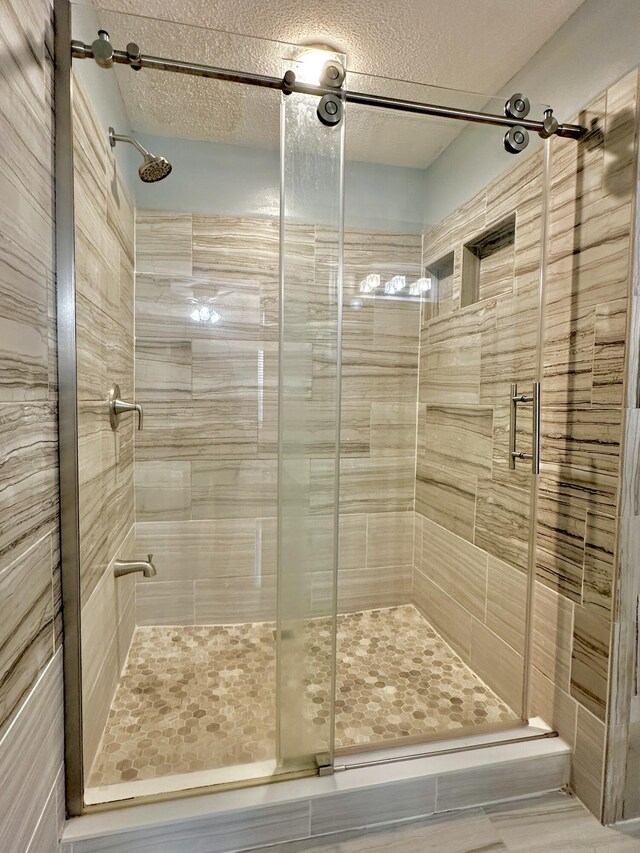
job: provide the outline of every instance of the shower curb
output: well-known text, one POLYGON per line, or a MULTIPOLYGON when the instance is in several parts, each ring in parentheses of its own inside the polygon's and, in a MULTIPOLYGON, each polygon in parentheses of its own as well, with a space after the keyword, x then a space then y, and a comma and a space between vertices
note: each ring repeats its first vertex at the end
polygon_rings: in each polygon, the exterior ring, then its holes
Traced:
POLYGON ((69 820, 64 830, 60 853, 101 853, 123 851, 134 853, 184 853, 184 849, 206 853, 227 853, 323 836, 352 829, 375 826, 561 790, 568 785, 571 750, 561 738, 545 738, 499 745, 370 767, 354 769, 331 776, 306 778, 272 784, 104 811, 69 820))

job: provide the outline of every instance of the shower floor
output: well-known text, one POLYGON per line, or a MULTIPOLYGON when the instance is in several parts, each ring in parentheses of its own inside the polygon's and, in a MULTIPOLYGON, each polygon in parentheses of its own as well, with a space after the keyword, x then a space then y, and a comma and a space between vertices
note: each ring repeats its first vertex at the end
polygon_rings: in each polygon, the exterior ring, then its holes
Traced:
MULTIPOLYGON (((275 759, 275 663, 274 622, 217 626, 137 627, 89 780, 90 787, 94 787, 275 759)), ((338 615, 337 657, 336 746, 348 747, 407 736, 420 736, 518 719, 516 715, 461 660, 412 605, 338 615)), ((319 674, 308 687, 306 707, 309 725, 326 725, 329 714, 328 692, 330 636, 325 619, 311 621, 307 638, 310 672, 319 674)))

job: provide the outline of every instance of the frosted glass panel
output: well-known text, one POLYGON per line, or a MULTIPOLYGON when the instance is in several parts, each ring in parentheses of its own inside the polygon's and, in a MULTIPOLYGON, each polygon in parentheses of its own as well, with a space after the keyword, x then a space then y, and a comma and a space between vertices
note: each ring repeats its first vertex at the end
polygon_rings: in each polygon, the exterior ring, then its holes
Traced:
MULTIPOLYGON (((294 94, 282 98, 281 326, 280 345, 278 555, 278 756, 283 769, 313 767, 319 754, 325 762, 333 753, 333 717, 338 481, 341 286, 342 156, 344 124, 331 128, 321 124, 317 116, 318 97, 294 94)), ((292 67, 300 80, 300 63, 289 63, 284 67, 292 67)))

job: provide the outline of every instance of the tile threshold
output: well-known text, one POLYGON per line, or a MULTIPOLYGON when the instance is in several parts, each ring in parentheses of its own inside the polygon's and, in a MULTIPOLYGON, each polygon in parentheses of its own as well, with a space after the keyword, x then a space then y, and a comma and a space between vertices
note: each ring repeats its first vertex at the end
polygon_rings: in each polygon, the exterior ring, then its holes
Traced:
MULTIPOLYGON (((477 772, 485 774, 488 768, 503 768, 506 775, 510 768, 520 776, 523 763, 548 759, 556 767, 566 761, 567 772, 571 750, 562 739, 543 736, 549 728, 534 724, 484 738, 485 747, 455 752, 444 752, 459 741, 455 740, 439 742, 429 757, 402 760, 389 764, 356 768, 327 777, 313 777, 191 796, 169 801, 150 803, 98 812, 71 819, 66 825, 62 841, 64 851, 72 850, 72 843, 122 833, 155 831, 158 827, 177 828, 182 823, 186 829, 190 822, 222 818, 225 814, 236 813, 239 823, 254 810, 272 806, 287 806, 306 801, 313 802, 328 796, 374 789, 405 781, 414 781, 431 777, 436 783, 450 774, 468 774, 470 781, 477 772), (539 735, 533 740, 521 741, 527 735, 539 735), (513 739, 513 743, 498 743, 498 737, 502 741, 513 739)), ((567 780, 561 781, 554 769, 544 790, 558 790, 567 780)), ((482 784, 477 780, 479 805, 482 800, 482 784)), ((481 735, 465 739, 471 746, 481 735)), ((372 754, 388 753, 392 750, 382 750, 372 754)))

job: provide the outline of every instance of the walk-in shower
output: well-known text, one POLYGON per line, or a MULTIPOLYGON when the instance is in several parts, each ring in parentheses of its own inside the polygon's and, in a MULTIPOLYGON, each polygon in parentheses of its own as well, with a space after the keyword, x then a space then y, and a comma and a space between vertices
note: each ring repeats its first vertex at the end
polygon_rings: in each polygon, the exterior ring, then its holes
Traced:
POLYGON ((583 131, 516 93, 509 101, 349 73, 339 52, 322 55, 322 81, 310 81, 298 47, 102 11, 98 19, 79 6, 73 18, 73 97, 68 104, 67 166, 74 172, 75 215, 67 237, 76 272, 59 279, 68 292, 60 320, 74 327, 60 338, 64 440, 62 477, 77 505, 68 507, 63 535, 66 665, 68 802, 73 814, 102 803, 310 774, 329 774, 353 753, 392 744, 428 753, 431 741, 520 730, 531 714, 530 671, 536 528, 541 362, 541 304, 552 136, 571 146, 583 131), (499 168, 442 183, 439 154, 471 128, 496 153, 499 168), (113 385, 141 419, 111 420, 107 394, 113 385), (129 142, 145 157, 137 179, 121 142, 129 142), (139 137, 167 157, 156 157, 126 132, 133 116, 139 137), (525 152, 529 133, 548 142, 525 152), (172 169, 181 181, 159 183, 172 169), (163 58, 180 43, 180 59, 163 58), (230 71, 241 56, 248 67, 230 71))

